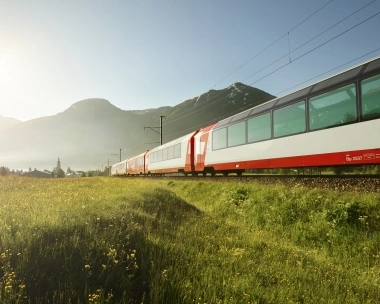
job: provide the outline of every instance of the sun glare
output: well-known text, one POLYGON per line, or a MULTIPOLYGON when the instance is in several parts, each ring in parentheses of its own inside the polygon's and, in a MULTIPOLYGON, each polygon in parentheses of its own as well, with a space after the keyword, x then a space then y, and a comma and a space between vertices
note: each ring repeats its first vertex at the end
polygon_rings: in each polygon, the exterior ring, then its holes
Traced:
POLYGON ((3 85, 6 84, 10 84, 14 79, 16 74, 20 67, 19 60, 16 56, 11 54, 3 53, 4 54, 0 54, 0 80, 3 85))
POLYGON ((15 106, 10 102, 17 94, 17 83, 19 83, 18 74, 22 73, 22 68, 19 59, 14 55, 8 53, 0 52, 0 85, 1 89, 0 94, 0 115, 7 116, 14 115, 15 111, 15 106))
POLYGON ((4 58, 0 58, 0 84, 3 84, 5 82, 6 78, 6 72, 7 74, 5 63, 3 59, 4 58))

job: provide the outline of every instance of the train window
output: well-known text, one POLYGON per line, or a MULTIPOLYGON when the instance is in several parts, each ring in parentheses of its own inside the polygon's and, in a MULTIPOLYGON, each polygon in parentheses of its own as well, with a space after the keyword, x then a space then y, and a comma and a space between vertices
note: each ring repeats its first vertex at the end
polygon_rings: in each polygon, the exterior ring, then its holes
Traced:
POLYGON ((362 70, 363 66, 360 66, 340 74, 322 81, 314 85, 314 86, 310 92, 311 95, 315 92, 319 92, 317 91, 322 90, 332 85, 346 81, 353 78, 357 77, 362 70))
POLYGON ((177 144, 174 146, 174 158, 180 158, 181 156, 181 143, 177 144))
POLYGON ((157 160, 158 162, 162 161, 162 150, 163 149, 157 151, 157 160))
POLYGON ((248 142, 251 143, 269 139, 271 138, 271 125, 270 112, 269 112, 248 120, 248 142))
POLYGON ((217 130, 212 133, 213 143, 213 150, 222 149, 222 148, 226 148, 227 144, 227 130, 226 128, 222 128, 222 129, 217 130))
POLYGON ((259 114, 261 114, 268 111, 269 110, 273 108, 276 103, 278 99, 274 100, 271 100, 273 101, 266 103, 254 108, 250 113, 249 115, 250 117, 255 116, 259 114))
POLYGON ((250 110, 243 112, 237 115, 236 115, 233 117, 232 118, 229 123, 232 123, 237 121, 242 120, 248 116, 251 110, 250 110))
POLYGON ((229 147, 234 146, 241 145, 246 143, 246 132, 245 121, 242 121, 242 122, 232 125, 228 127, 228 145, 229 147))
POLYGON ((167 148, 166 148, 161 151, 163 151, 162 154, 162 159, 163 161, 167 160, 167 148))
POLYGON ((380 117, 380 75, 378 75, 362 81, 361 85, 362 99, 362 115, 363 119, 370 119, 380 117))
POLYGON ((296 103, 274 111, 273 115, 274 137, 280 137, 299 133, 307 131, 306 130, 305 102, 306 101, 302 101, 296 103))
POLYGON ((217 128, 218 128, 222 126, 226 125, 230 122, 231 118, 232 117, 229 117, 225 119, 217 123, 218 124, 214 127, 217 128))
POLYGON ((356 92, 355 83, 341 88, 336 89, 315 97, 309 99, 309 118, 310 130, 320 129, 353 122, 357 119, 356 92))
POLYGON ((167 148, 168 150, 168 155, 167 159, 169 160, 174 158, 174 146, 171 146, 167 148))

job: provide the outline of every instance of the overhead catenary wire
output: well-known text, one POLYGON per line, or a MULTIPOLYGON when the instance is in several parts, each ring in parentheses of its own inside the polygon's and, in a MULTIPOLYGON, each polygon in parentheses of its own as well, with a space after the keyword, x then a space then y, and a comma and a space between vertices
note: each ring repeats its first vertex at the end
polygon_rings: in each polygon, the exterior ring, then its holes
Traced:
MULTIPOLYGON (((294 59, 293 58, 293 62, 305 56, 326 44, 337 38, 367 21, 380 14, 379 12, 366 19, 352 27, 344 31, 314 48, 308 51, 294 59)), ((289 52, 284 56, 286 56, 302 47, 331 29, 349 18, 358 12, 362 10, 376 1, 374 0, 367 4, 356 11, 335 24, 296 48, 289 52)), ((366 56, 379 50, 379 48, 366 54, 356 58, 339 66, 312 78, 305 81, 280 92, 280 93, 285 92, 291 89, 300 85, 308 82, 311 80, 319 77, 345 65, 366 56)), ((167 125, 171 123, 195 113, 227 98, 225 97, 213 102, 201 108, 191 112, 185 115, 181 115, 178 119, 168 121, 165 125, 167 125)), ((251 85, 271 75, 281 69, 290 64, 290 62, 282 66, 250 84, 251 85)), ((185 129, 181 131, 169 134, 166 134, 166 136, 172 136, 176 135, 186 131, 185 129)), ((126 150, 130 150, 142 144, 141 142, 129 148, 126 150)), ((215 122, 219 119, 218 117, 213 119, 210 123, 215 122)), ((249 87, 249 85, 245 85, 245 88, 239 88, 239 90, 243 90, 249 87)), ((258 73, 255 73, 244 79, 243 81, 251 77, 258 73)), ((140 138, 142 134, 141 134, 133 141, 135 142, 140 138)), ((210 99, 214 99, 222 94, 218 94, 217 96, 214 96, 210 99)), ((282 57, 274 62, 277 62, 284 57, 282 57)), ((205 126, 203 124, 197 126, 205 126)), ((188 130, 194 129, 192 128, 186 129, 188 130)), ((241 112, 240 110, 235 113, 241 112)), ((284 34, 288 36, 288 33, 284 34)), ((302 21, 299 25, 303 23, 302 21)))
MULTIPOLYGON (((303 84, 310 82, 310 81, 320 77, 349 64, 374 53, 380 51, 380 47, 353 59, 337 66, 324 72, 295 85, 275 94, 275 95, 279 95, 296 87, 298 87, 303 84)), ((169 137, 186 132, 186 131, 190 131, 190 132, 200 128, 205 127, 220 120, 225 118, 224 114, 223 116, 216 117, 211 120, 208 121, 197 125, 187 129, 172 133, 166 134, 167 137, 169 137)), ((147 135, 141 142, 138 143, 132 147, 131 147, 125 150, 130 150, 135 148, 140 145, 143 144, 143 140, 147 138, 147 135)), ((242 111, 238 110, 233 113, 229 113, 231 114, 230 116, 236 115, 242 111)), ((137 138, 141 137, 142 133, 144 133, 143 131, 137 138)), ((263 99, 258 102, 266 101, 263 99)))
MULTIPOLYGON (((357 13, 376 1, 378 0, 373 0, 373 1, 365 5, 359 9, 349 15, 322 32, 310 39, 306 42, 291 51, 290 53, 292 53, 304 46, 312 41, 341 23, 349 18, 353 16, 357 13)), ((267 68, 278 62, 282 59, 289 55, 287 53, 269 64, 263 68, 250 75, 242 80, 238 82, 242 82, 252 77, 267 68)), ((222 92, 221 92, 215 96, 214 96, 210 99, 212 100, 216 98, 221 95, 222 95, 222 92)), ((224 100, 223 98, 218 101, 220 101, 224 100)), ((192 111, 191 110, 191 109, 188 109, 190 110, 184 112, 192 111)), ((178 117, 182 119, 182 116, 178 117)), ((170 118, 169 121, 167 124, 170 123, 170 118)), ((174 116, 175 119, 177 117, 175 116, 174 116)), ((172 117, 171 117, 172 120, 174 118, 172 117)), ((183 114, 184 113, 180 114, 183 115, 183 114)), ((192 113, 194 112, 189 112, 192 113)))
MULTIPOLYGON (((259 79, 245 86, 246 89, 251 85, 256 83, 265 78, 282 69, 288 65, 296 61, 312 52, 330 42, 348 32, 366 22, 380 14, 380 12, 378 12, 373 15, 337 35, 330 39, 324 42, 312 49, 297 57, 290 62, 288 62, 271 72, 265 75, 259 79)), ((224 97, 219 99, 204 106, 185 115, 183 115, 175 119, 172 119, 165 123, 165 125, 172 123, 181 119, 189 116, 204 109, 209 107, 214 104, 224 100, 228 97, 224 97)), ((287 56, 289 54, 285 54, 285 55, 281 57, 253 74, 241 81, 244 81, 248 79, 267 68, 287 56)), ((221 93, 216 96, 211 99, 213 99, 221 95, 221 93)), ((300 48, 299 47, 292 51, 292 52, 300 48)), ((244 88, 240 89, 240 90, 244 89, 244 88)), ((372 3, 375 1, 371 2, 372 3)), ((313 39, 309 40, 310 41, 313 39)))
MULTIPOLYGON (((125 151, 125 152, 130 150, 133 149, 141 144, 141 142, 138 142, 137 144, 131 147, 129 146, 131 145, 129 145, 124 148, 123 147, 123 151, 125 151)), ((143 133, 144 135, 144 131, 142 131, 134 140, 132 144, 136 144, 134 143, 140 138, 143 133)), ((144 140, 150 135, 146 135, 143 140, 144 140)))
POLYGON ((277 93, 275 94, 277 95, 281 94, 285 92, 300 86, 301 85, 309 82, 315 79, 332 72, 333 71, 343 67, 349 64, 369 55, 378 51, 380 51, 380 47, 370 52, 360 56, 361 57, 356 57, 356 58, 338 66, 323 73, 308 79, 304 81, 277 93))
MULTIPOLYGON (((372 2, 366 5, 342 20, 327 29, 321 33, 315 36, 306 42, 291 51, 290 51, 289 55, 297 50, 304 46, 315 39, 333 28, 366 7, 376 1, 377 0, 373 0, 372 2)), ((378 15, 380 12, 379 12, 365 20, 359 23, 345 31, 325 42, 319 45, 315 48, 306 53, 299 57, 297 57, 297 59, 309 53, 340 36, 351 30, 372 18, 378 15)), ((252 77, 267 68, 278 62, 289 54, 285 54, 269 64, 263 68, 250 75, 241 81, 242 82, 252 77)), ((291 63, 290 60, 289 63, 291 63)))
POLYGON ((288 38, 290 33, 317 13, 333 1, 334 0, 330 0, 320 8, 314 12, 287 32, 279 38, 277 39, 258 53, 245 62, 229 74, 213 86, 214 87, 215 87, 220 83, 239 70, 244 66, 267 50, 274 45, 283 38, 288 35, 288 38))
MULTIPOLYGON (((372 51, 358 57, 342 64, 322 73, 315 76, 307 80, 297 84, 282 91, 275 94, 276 95, 278 95, 282 93, 290 90, 293 88, 298 87, 303 84, 310 82, 310 81, 332 72, 333 71, 343 67, 344 66, 351 63, 378 51, 380 51, 380 46, 379 48, 372 50, 372 51)), ((207 126, 212 123, 215 123, 221 119, 225 118, 225 115, 221 116, 220 116, 201 124, 199 124, 191 128, 173 133, 168 134, 165 136, 173 136, 182 133, 186 131, 190 131, 195 129, 207 126)), ((241 112, 242 111, 238 110, 228 116, 232 116, 237 114, 241 112)), ((266 101, 263 99, 258 102, 266 101)))
MULTIPOLYGON (((293 62, 297 60, 302 58, 312 52, 326 44, 339 37, 351 30, 362 24, 367 21, 380 14, 380 12, 378 12, 370 17, 352 27, 341 33, 328 40, 312 49, 305 53, 301 55, 294 59, 293 58, 293 62)), ((265 78, 276 72, 281 69, 290 64, 291 63, 287 63, 268 74, 265 75, 259 79, 249 84, 249 86, 256 83, 265 78)))

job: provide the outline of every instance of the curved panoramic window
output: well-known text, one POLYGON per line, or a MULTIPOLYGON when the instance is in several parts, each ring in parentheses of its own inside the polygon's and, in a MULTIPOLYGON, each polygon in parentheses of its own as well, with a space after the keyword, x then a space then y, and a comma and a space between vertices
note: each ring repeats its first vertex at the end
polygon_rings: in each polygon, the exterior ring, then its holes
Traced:
POLYGON ((170 146, 169 148, 168 146, 168 154, 167 159, 169 160, 174 158, 174 146, 170 146))
POLYGON ((162 159, 163 161, 167 160, 167 148, 164 148, 162 154, 162 159))
POLYGON ((162 161, 162 154, 163 150, 161 149, 162 150, 158 150, 157 153, 157 160, 158 162, 162 161))
POLYGON ((353 84, 337 89, 336 89, 315 97, 309 99, 309 118, 310 130, 321 129, 353 122, 357 120, 356 93, 356 89, 354 84, 353 84))
POLYGON ((213 145, 213 150, 222 149, 222 148, 226 148, 227 144, 227 130, 226 128, 222 128, 222 129, 217 130, 212 133, 213 145))
POLYGON ((177 144, 174 146, 174 158, 180 158, 181 156, 181 143, 177 144))
POLYGON ((305 101, 299 102, 280 109, 274 111, 273 115, 274 137, 280 137, 300 133, 307 131, 306 130, 305 101))
POLYGON ((241 145, 246 143, 246 132, 245 121, 242 121, 242 122, 232 125, 228 127, 228 145, 229 147, 234 146, 241 145))
POLYGON ((362 106, 361 104, 362 112, 362 117, 365 119, 370 119, 380 117, 380 75, 378 75, 362 81, 361 85, 362 99, 362 106))
POLYGON ((251 143, 269 139, 271 138, 271 125, 270 112, 261 115, 248 120, 248 142, 251 143))

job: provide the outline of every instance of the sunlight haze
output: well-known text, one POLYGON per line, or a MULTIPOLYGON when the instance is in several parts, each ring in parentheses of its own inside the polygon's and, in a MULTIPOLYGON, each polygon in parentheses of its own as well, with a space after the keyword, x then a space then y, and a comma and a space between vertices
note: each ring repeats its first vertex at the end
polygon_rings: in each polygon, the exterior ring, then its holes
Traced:
POLYGON ((167 1, 72 1, 38 1, 0 0, 0 115, 24 121, 44 116, 54 115, 65 110, 77 101, 88 98, 105 98, 118 107, 125 110, 156 108, 163 106, 173 106, 204 93, 211 89, 222 89, 235 82, 242 82, 275 95, 286 90, 294 91, 298 84, 340 66, 340 68, 311 81, 314 82, 380 54, 379 30, 380 24, 380 1, 365 0, 361 1, 346 0, 322 1, 301 0, 281 1, 277 0, 263 1, 242 0, 236 1, 167 1), (289 53, 314 37, 313 41, 293 52, 289 53), (281 60, 260 72, 263 68, 285 55, 281 60), (292 63, 276 72, 273 71, 288 62, 292 63), (354 14, 331 29, 327 29, 352 14, 354 14))

